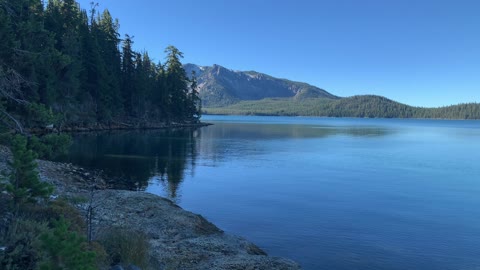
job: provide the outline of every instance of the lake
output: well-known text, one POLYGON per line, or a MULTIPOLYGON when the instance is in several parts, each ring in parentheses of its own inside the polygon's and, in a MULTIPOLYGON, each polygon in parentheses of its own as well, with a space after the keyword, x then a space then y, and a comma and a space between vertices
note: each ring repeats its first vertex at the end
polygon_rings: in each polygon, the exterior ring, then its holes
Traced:
POLYGON ((143 190, 169 198, 188 210, 202 215, 227 232, 242 236, 255 243, 271 255, 290 258, 300 263, 304 269, 480 269, 480 121, 464 121, 430 120, 233 116, 204 116, 201 120, 215 124, 204 128, 163 131, 130 131, 75 135, 70 155, 63 160, 88 167, 99 169, 118 180, 110 184, 117 188, 143 190))

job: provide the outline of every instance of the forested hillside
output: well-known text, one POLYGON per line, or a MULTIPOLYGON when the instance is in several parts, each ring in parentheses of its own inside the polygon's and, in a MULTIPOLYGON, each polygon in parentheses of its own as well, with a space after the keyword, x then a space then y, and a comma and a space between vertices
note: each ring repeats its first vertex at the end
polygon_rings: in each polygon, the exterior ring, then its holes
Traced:
POLYGON ((134 39, 128 35, 120 37, 118 20, 114 19, 107 9, 100 11, 94 3, 86 10, 73 0, 50 0, 44 4, 42 0, 0 0, 0 120, 10 127, 21 128, 21 123, 29 127, 49 125, 64 126, 73 126, 112 125, 120 123, 125 125, 154 122, 196 122, 199 118, 200 102, 197 94, 179 60, 184 56, 177 48, 170 46, 165 50, 166 58, 164 63, 154 63, 146 51, 139 52, 134 49, 134 39))
POLYGON ((384 97, 372 95, 362 95, 332 100, 325 98, 296 99, 288 98, 277 98, 265 99, 257 101, 242 101, 232 105, 224 107, 210 108, 204 108, 204 113, 211 114, 232 114, 255 115, 276 115, 299 116, 351 117, 372 118, 423 118, 446 119, 480 119, 480 104, 476 103, 463 104, 434 108, 415 107, 393 101, 384 97))

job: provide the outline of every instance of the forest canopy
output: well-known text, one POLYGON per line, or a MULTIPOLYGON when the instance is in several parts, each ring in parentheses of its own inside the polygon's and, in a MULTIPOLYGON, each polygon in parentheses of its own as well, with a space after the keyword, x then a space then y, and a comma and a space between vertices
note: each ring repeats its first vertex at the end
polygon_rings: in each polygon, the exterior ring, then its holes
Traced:
POLYGON ((197 122, 200 117, 200 102, 195 87, 195 77, 189 80, 181 63, 182 54, 174 45, 165 49, 166 57, 164 63, 155 63, 146 51, 135 51, 133 38, 127 34, 121 38, 119 31, 119 21, 113 18, 108 9, 101 11, 97 9, 98 5, 92 4, 87 11, 73 0, 16 0, 0 0, 0 121, 11 128, 22 129, 20 123, 29 127, 52 125, 61 126, 87 126, 96 124, 166 122, 197 122))

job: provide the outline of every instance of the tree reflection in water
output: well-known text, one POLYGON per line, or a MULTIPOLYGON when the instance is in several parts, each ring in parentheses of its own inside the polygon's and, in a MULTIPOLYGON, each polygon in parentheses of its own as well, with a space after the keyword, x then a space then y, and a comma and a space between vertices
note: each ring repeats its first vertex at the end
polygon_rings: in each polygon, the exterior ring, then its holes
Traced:
POLYGON ((373 138, 388 135, 395 131, 375 126, 357 126, 353 125, 337 126, 290 124, 220 123, 215 123, 215 125, 197 129, 187 129, 140 131, 122 131, 82 134, 75 136, 74 143, 68 156, 63 160, 89 168, 102 170, 107 177, 112 180, 109 184, 114 189, 145 190, 150 183, 161 183, 167 197, 178 203, 180 195, 178 190, 187 173, 193 174, 197 160, 202 160, 202 166, 216 166, 220 163, 240 157, 250 156, 254 160, 256 155, 267 154, 276 150, 258 142, 318 139, 336 136, 363 137, 373 138))
POLYGON ((110 180, 109 184, 112 189, 144 190, 148 186, 149 180, 158 179, 163 182, 170 199, 175 200, 180 183, 183 181, 186 170, 194 171, 196 155, 196 138, 200 133, 200 129, 175 129, 173 130, 139 131, 109 132, 82 134, 75 136, 73 144, 67 157, 63 157, 61 160, 96 170, 101 170, 106 177, 110 180))

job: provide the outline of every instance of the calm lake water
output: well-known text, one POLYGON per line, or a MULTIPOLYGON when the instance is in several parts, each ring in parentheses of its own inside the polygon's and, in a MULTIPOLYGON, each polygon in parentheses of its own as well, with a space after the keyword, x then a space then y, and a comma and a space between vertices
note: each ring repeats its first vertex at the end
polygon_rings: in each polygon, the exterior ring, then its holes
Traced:
POLYGON ((186 209, 201 214, 227 232, 240 235, 252 241, 272 255, 292 258, 308 269, 480 269, 480 121, 405 120, 395 119, 353 119, 282 117, 204 116, 202 120, 215 125, 194 130, 120 132, 78 135, 67 160, 87 167, 98 168, 120 180, 111 184, 119 188, 138 189, 168 197, 186 209))

